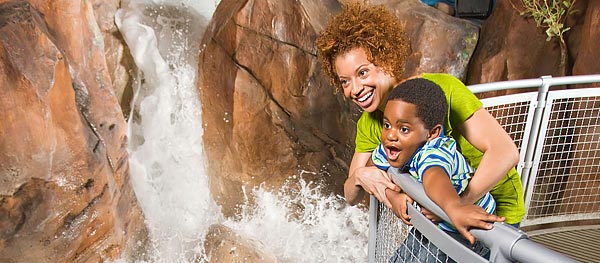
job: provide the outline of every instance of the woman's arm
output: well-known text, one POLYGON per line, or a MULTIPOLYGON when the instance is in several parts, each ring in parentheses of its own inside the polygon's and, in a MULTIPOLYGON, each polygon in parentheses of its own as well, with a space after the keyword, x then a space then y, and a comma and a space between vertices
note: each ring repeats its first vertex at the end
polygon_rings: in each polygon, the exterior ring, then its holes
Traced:
POLYGON ((490 191, 498 182, 506 176, 509 170, 517 165, 519 158, 519 152, 514 142, 494 117, 485 108, 480 108, 468 119, 459 128, 462 135, 476 148, 484 154, 477 169, 467 188, 461 195, 461 200, 467 204, 473 204, 482 197, 485 193, 490 191))
POLYGON ((348 204, 355 205, 362 200, 365 192, 372 194, 381 202, 386 206, 391 208, 391 204, 387 198, 385 193, 385 189, 388 188, 398 192, 400 188, 392 182, 387 172, 381 170, 374 166, 367 166, 368 161, 371 159, 371 152, 366 153, 354 153, 350 166, 348 177, 344 184, 344 195, 348 204))

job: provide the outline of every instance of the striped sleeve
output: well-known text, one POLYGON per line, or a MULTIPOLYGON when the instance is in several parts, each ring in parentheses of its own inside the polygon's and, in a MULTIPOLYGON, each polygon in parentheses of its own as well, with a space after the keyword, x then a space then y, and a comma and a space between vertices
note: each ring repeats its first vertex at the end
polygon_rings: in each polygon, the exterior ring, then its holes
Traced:
POLYGON ((390 166, 390 165, 387 159, 387 155, 381 142, 373 152, 371 156, 372 161, 376 167, 382 170, 387 171, 390 166))

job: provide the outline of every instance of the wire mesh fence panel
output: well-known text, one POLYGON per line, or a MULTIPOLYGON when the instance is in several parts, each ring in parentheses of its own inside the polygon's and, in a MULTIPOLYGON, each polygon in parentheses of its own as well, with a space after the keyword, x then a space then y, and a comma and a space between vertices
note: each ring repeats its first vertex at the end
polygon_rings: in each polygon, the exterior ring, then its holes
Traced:
POLYGON ((375 262, 388 262, 393 255, 394 252, 407 236, 409 231, 410 227, 402 222, 399 218, 395 216, 391 210, 381 203, 377 206, 379 217, 377 228, 377 234, 375 258, 375 262))
POLYGON ((535 112, 535 108, 537 104, 537 92, 530 92, 528 93, 516 94, 499 97, 488 98, 481 100, 488 112, 493 116, 512 138, 516 145, 520 153, 520 159, 517 167, 517 171, 520 175, 524 165, 525 151, 527 147, 533 118, 535 112))
MULTIPOLYGON (((377 236, 375 252, 375 262, 382 263, 395 262, 410 262, 437 263, 456 262, 439 248, 415 227, 409 226, 405 224, 389 209, 380 203, 377 208, 379 215, 379 221, 377 225, 377 236)), ((455 243, 460 246, 459 242, 453 240, 449 242, 455 243)))
POLYGON ((528 211, 523 225, 541 224, 582 219, 596 219, 600 218, 600 163, 600 89, 582 89, 550 92, 546 109, 542 124, 540 145, 535 157, 532 175, 533 184, 528 191, 527 203, 528 211))

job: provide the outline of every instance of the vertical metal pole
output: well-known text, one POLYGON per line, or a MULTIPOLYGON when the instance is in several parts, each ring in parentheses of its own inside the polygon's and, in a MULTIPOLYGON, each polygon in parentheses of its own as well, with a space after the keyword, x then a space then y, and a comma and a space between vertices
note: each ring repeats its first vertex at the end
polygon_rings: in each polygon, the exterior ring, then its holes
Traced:
POLYGON ((533 157, 535 153, 535 150, 539 141, 540 137, 539 133, 540 129, 541 121, 544 111, 551 80, 552 76, 541 76, 542 84, 539 89, 537 103, 533 119, 533 123, 531 127, 530 135, 527 148, 525 153, 524 164, 521 177, 524 178, 524 187, 526 196, 525 199, 525 207, 529 207, 529 202, 531 198, 531 189, 529 189, 535 178, 531 178, 531 170, 534 165, 533 162, 533 157))
POLYGON ((368 263, 375 263, 376 244, 377 240, 377 228, 379 217, 378 213, 379 201, 372 195, 370 196, 369 215, 369 227, 368 250, 368 263))

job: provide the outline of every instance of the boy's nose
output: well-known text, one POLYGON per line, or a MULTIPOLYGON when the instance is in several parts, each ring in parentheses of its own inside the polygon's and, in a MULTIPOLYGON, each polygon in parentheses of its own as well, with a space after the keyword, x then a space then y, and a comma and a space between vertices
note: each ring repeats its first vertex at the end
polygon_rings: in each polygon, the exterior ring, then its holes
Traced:
POLYGON ((386 132, 386 137, 388 141, 397 141, 398 137, 395 131, 395 129, 390 129, 390 130, 386 132))

